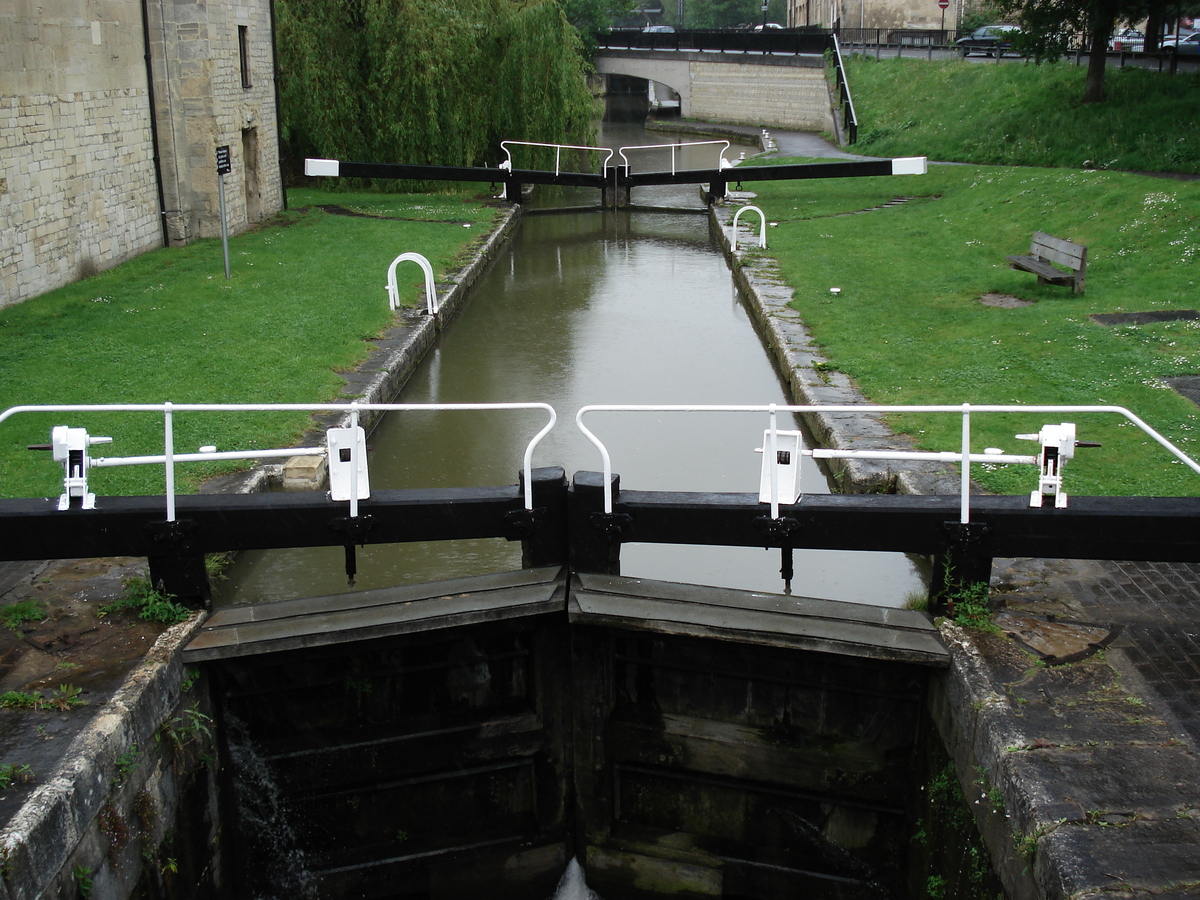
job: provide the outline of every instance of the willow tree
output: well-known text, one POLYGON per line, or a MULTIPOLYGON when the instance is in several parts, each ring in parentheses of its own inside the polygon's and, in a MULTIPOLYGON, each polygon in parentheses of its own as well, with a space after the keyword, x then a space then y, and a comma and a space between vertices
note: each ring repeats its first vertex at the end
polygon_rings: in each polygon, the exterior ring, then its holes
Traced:
POLYGON ((285 141, 292 152, 347 159, 451 165, 495 164, 500 158, 499 139, 575 143, 587 136, 593 110, 580 38, 554 0, 277 0, 281 111, 285 141))
POLYGON ((342 0, 282 0, 276 3, 276 33, 281 134, 289 156, 289 168, 297 171, 297 161, 308 155, 347 159, 362 159, 369 148, 364 112, 366 101, 363 79, 364 59, 362 36, 363 23, 361 3, 342 0))

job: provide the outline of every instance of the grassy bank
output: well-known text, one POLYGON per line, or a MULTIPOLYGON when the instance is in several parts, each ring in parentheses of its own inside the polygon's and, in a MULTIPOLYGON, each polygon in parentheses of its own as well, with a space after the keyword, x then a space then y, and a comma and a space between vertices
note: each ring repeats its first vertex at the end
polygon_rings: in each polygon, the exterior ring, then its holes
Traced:
MULTIPOLYGON (((337 399, 343 382, 336 373, 354 368, 370 350, 365 341, 383 332, 393 321, 384 290, 387 266, 401 252, 416 251, 429 257, 437 274, 449 270, 472 242, 486 235, 498 211, 477 200, 455 195, 363 195, 302 190, 289 193, 291 209, 261 228, 230 240, 231 279, 225 280, 219 239, 151 252, 108 271, 18 305, 0 309, 0 409, 27 404, 324 402, 337 399), (368 215, 344 215, 320 209, 324 204, 368 215)), ((162 416, 149 414, 21 415, 0 424, 0 496, 58 496, 63 472, 45 453, 29 453, 25 445, 46 442, 55 423, 86 427, 93 434, 114 436, 114 444, 95 450, 96 455, 121 456, 162 452, 162 416)), ((177 416, 176 441, 180 453, 213 443, 226 450, 286 446, 305 429, 306 414, 229 415, 199 414, 177 416)), ((93 472, 96 489, 109 494, 162 493, 161 467, 114 467, 93 472)), ((423 280, 417 265, 403 265, 397 273, 406 303, 423 303, 423 280)), ((208 464, 180 469, 187 489, 223 467, 208 464)))
POLYGON ((1183 73, 1172 76, 1138 68, 1110 68, 1106 75, 1108 99, 1100 104, 1081 105, 1086 68, 1066 62, 1038 65, 1007 62, 998 66, 958 60, 941 62, 907 59, 877 60, 856 54, 847 60, 848 76, 860 121, 858 152, 881 156, 925 155, 931 159, 974 163, 1161 172, 1200 173, 1200 73, 1183 73))
MULTIPOLYGON (((966 166, 933 166, 926 176, 756 184, 757 200, 771 222, 768 255, 778 259, 784 279, 796 289, 793 302, 835 368, 849 374, 872 400, 883 403, 1109 404, 1126 406, 1196 457, 1198 409, 1169 388, 1163 379, 1200 373, 1200 321, 1105 327, 1089 317, 1096 313, 1195 309, 1200 272, 1200 185, 1122 173, 966 166), (1026 253, 1035 228, 1089 246, 1087 293, 1076 297, 1068 288, 1037 285, 1035 276, 1007 268, 1005 255, 1026 253), (979 302, 988 293, 1008 295, 1031 305, 999 309, 979 302), (908 203, 855 215, 843 214, 875 207, 898 196, 913 197, 908 203)), ((1081 440, 1101 440, 1103 448, 1082 450, 1068 471, 1068 490, 1080 494, 1194 495, 1200 492, 1200 479, 1133 428, 1099 416, 1077 417, 1081 440)), ((975 422, 976 447, 996 446, 1011 452, 1031 452, 1036 445, 1012 439, 1015 433, 1037 431, 1042 423, 1073 417, 1025 416, 975 422)), ((956 417, 904 416, 893 423, 929 449, 956 449, 960 439, 956 417)), ((1035 486, 1029 468, 997 468, 977 473, 988 488, 1005 493, 1022 493, 1035 486)))

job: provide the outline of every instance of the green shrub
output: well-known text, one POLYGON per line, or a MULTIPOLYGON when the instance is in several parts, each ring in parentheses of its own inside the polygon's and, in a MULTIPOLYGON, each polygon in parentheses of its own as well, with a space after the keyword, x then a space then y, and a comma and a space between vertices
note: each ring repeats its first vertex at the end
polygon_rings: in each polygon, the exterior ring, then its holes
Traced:
POLYGON ((134 577, 126 580, 124 584, 126 596, 100 609, 99 614, 104 616, 123 611, 135 612, 141 620, 172 624, 183 621, 191 614, 189 610, 152 586, 149 581, 143 578, 134 577))

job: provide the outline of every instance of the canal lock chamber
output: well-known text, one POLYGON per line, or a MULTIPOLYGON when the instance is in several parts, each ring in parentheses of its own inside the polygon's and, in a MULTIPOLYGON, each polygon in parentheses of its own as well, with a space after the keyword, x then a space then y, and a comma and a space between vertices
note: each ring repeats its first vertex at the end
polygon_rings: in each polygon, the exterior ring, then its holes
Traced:
POLYGON ((239 897, 549 898, 569 859, 579 858, 591 887, 607 900, 666 897, 994 897, 999 894, 953 776, 926 708, 929 682, 942 671, 915 664, 828 654, 741 641, 573 624, 561 613, 503 618, 445 627, 377 640, 208 663, 221 720, 226 794, 226 863, 239 897))
MULTIPOLYGON (((930 686, 945 670, 921 664, 813 651, 731 628, 721 635, 660 621, 597 622, 570 615, 565 595, 553 611, 495 603, 487 615, 429 616, 406 634, 205 663, 219 726, 226 895, 246 897, 550 898, 570 859, 580 860, 591 888, 606 900, 670 897, 962 898, 999 895, 967 816, 950 815, 965 808, 927 708, 930 686)), ((649 335, 645 304, 604 312, 595 285, 612 298, 630 294, 620 266, 639 255, 650 270, 682 277, 702 264, 688 255, 710 240, 706 220, 661 212, 648 242, 627 216, 593 212, 574 217, 531 216, 514 239, 520 250, 496 266, 502 294, 550 323, 573 354, 568 387, 583 380, 578 360, 591 357, 562 298, 570 298, 593 333, 612 335, 622 326, 649 335), (522 240, 532 231, 554 246, 539 263, 522 240), (617 267, 586 275, 596 259, 617 267)), ((661 389, 654 402, 701 402, 730 387, 713 362, 730 355, 746 370, 745 354, 715 349, 716 336, 740 327, 750 334, 776 392, 780 383, 734 293, 724 262, 710 244, 711 265, 696 280, 714 286, 728 320, 701 334, 686 332, 699 292, 692 282, 679 288, 687 309, 672 312, 681 347, 700 348, 698 361, 680 381, 682 393, 663 397, 666 375, 623 374, 661 389)), ((477 347, 456 350, 447 340, 434 355, 424 397, 444 403, 481 399, 479 378, 452 379, 456 353, 483 371, 499 371, 541 342, 518 330, 517 348, 498 346, 498 323, 511 322, 515 310, 472 301, 472 314, 454 322, 452 338, 479 327, 485 336, 477 347)), ((480 552, 486 571, 498 571, 509 550, 480 552)), ((552 573, 551 593, 566 590, 566 573, 552 573)), ((366 550, 359 577, 380 568, 366 550)), ((726 402, 764 401, 759 389, 726 402)), ((333 556, 321 564, 336 578, 340 561, 333 556)), ((672 293, 638 282, 662 302, 672 293)), ((485 466, 472 458, 461 465, 480 472, 485 466)), ((686 351, 656 349, 675 361, 686 351)), ((421 603, 440 600, 435 585, 421 603)), ((596 467, 591 456, 575 470, 596 467)))

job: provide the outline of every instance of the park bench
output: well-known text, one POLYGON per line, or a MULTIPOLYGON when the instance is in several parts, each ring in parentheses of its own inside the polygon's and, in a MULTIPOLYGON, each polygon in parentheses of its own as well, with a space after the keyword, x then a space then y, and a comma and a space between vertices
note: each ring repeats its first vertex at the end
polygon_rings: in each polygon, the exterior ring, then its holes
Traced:
POLYGON ((1084 293, 1086 269, 1086 246, 1051 236, 1042 232, 1034 232, 1029 256, 1007 256, 1011 268, 1032 272, 1037 275, 1039 284, 1071 284, 1075 294, 1084 293), (1066 267, 1071 271, 1064 271, 1052 264, 1066 267))

